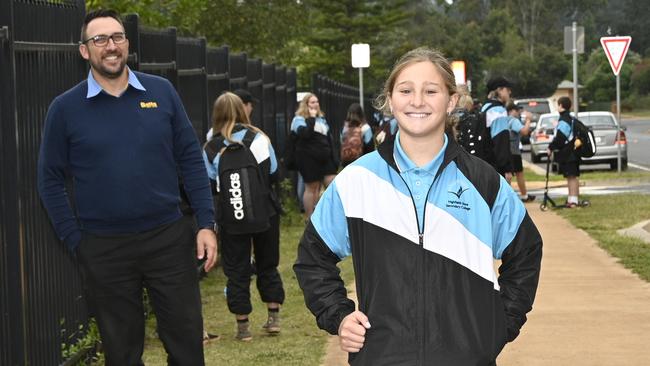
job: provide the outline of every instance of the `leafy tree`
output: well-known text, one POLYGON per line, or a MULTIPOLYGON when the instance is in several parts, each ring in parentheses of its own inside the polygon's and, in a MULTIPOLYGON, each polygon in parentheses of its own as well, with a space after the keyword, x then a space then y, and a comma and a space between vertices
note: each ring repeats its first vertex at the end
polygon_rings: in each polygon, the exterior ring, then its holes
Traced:
MULTIPOLYGON (((583 70, 584 75, 582 80, 585 80, 585 90, 583 94, 586 99, 590 101, 599 102, 611 101, 616 99, 616 79, 613 74, 605 53, 602 49, 594 49, 590 54, 587 62, 583 70)), ((621 92, 621 99, 627 98, 631 93, 630 85, 632 73, 636 66, 641 60, 639 55, 633 52, 628 52, 626 59, 621 68, 620 76, 621 92)))

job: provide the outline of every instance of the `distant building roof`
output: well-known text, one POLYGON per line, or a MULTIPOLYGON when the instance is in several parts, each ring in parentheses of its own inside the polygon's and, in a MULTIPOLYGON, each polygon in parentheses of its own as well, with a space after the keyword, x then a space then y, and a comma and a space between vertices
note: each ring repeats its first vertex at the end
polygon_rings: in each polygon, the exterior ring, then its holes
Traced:
MULTIPOLYGON (((564 80, 557 85, 557 89, 573 89, 574 85, 575 84, 571 81, 567 80, 564 80)), ((583 88, 583 86, 584 85, 578 84, 578 89, 583 88)))

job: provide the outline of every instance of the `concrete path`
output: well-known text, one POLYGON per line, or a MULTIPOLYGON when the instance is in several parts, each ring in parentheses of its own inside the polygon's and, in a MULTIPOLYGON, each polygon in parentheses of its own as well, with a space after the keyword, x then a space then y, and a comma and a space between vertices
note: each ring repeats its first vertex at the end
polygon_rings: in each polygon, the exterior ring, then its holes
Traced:
MULTIPOLYGON (((512 343, 507 345, 498 360, 499 366, 571 365, 576 366, 622 365, 639 366, 650 365, 650 284, 642 280, 623 267, 603 250, 583 231, 574 228, 569 222, 552 212, 543 213, 538 209, 539 201, 527 205, 529 213, 541 232, 544 242, 544 253, 541 278, 534 307, 519 337, 512 343)), ((336 366, 347 365, 347 357, 338 347, 337 337, 331 337, 323 366, 336 366)))

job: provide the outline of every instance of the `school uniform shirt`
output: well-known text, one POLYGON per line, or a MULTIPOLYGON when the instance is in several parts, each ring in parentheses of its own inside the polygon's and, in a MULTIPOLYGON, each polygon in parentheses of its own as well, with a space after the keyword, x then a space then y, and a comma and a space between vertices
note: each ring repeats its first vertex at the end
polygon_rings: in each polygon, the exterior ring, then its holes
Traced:
POLYGON ((298 157, 306 155, 311 158, 319 162, 324 162, 331 159, 335 160, 331 145, 331 137, 330 128, 325 118, 321 117, 313 117, 305 118, 301 116, 295 116, 291 124, 291 132, 298 136, 296 144, 296 153, 298 157))
POLYGON ((578 161, 579 157, 573 152, 573 148, 569 143, 573 140, 572 123, 572 117, 569 110, 560 114, 555 130, 554 137, 549 146, 550 151, 556 151, 555 158, 559 163, 578 161))
POLYGON ((308 307, 316 317, 318 327, 336 335, 342 319, 355 310, 340 277, 337 262, 352 255, 359 309, 368 316, 371 328, 366 331, 365 342, 360 352, 349 354, 350 365, 409 365, 491 365, 507 341, 514 341, 526 319, 526 313, 531 310, 538 282, 542 250, 542 239, 520 200, 507 182, 484 161, 467 153, 451 138, 445 136, 445 146, 434 160, 422 167, 417 167, 402 150, 397 133, 394 143, 380 145, 377 151, 365 155, 342 170, 321 197, 300 242, 294 269, 308 307), (494 259, 502 260, 499 277, 493 269, 494 259))
MULTIPOLYGON (((262 175, 266 185, 271 188, 272 183, 277 182, 277 176, 278 164, 274 149, 268 138, 260 133, 256 133, 249 149, 254 156, 262 172, 269 172, 262 175)), ((219 163, 221 156, 221 149, 233 143, 241 143, 246 133, 247 129, 243 124, 236 123, 233 129, 231 137, 232 141, 229 141, 219 134, 212 137, 219 139, 216 150, 219 151, 212 161, 210 161, 204 148, 202 154, 205 167, 209 178, 216 182, 217 192, 219 188, 219 163)), ((273 192, 271 199, 275 203, 273 207, 277 207, 273 192)), ((276 208, 274 213, 278 213, 279 209, 276 208)))
POLYGON ((510 119, 505 108, 502 103, 496 100, 488 100, 483 106, 481 110, 485 115, 486 127, 489 128, 494 152, 494 167, 499 173, 512 172, 512 161, 510 149, 510 133, 509 131, 510 119))
POLYGON ((512 155, 521 155, 520 144, 521 137, 520 132, 523 129, 524 125, 519 118, 509 117, 509 123, 508 123, 510 135, 510 151, 512 155))

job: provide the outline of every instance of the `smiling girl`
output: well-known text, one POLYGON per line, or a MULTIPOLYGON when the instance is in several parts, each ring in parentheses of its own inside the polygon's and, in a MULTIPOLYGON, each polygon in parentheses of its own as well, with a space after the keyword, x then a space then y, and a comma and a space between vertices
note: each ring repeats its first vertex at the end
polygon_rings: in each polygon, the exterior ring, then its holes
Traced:
POLYGON ((542 250, 541 237, 516 194, 501 176, 488 164, 464 151, 444 130, 457 100, 454 76, 446 57, 434 50, 419 47, 402 56, 395 65, 378 100, 378 108, 395 116, 400 128, 393 142, 381 144, 377 151, 364 155, 339 173, 319 202, 301 240, 294 268, 308 307, 316 317, 319 327, 339 337, 341 348, 349 354, 350 365, 493 365, 504 345, 516 337, 532 306, 538 282, 542 250), (357 312, 340 277, 337 262, 352 254, 358 300, 357 312), (494 259, 501 259, 500 276, 494 272, 494 259))

